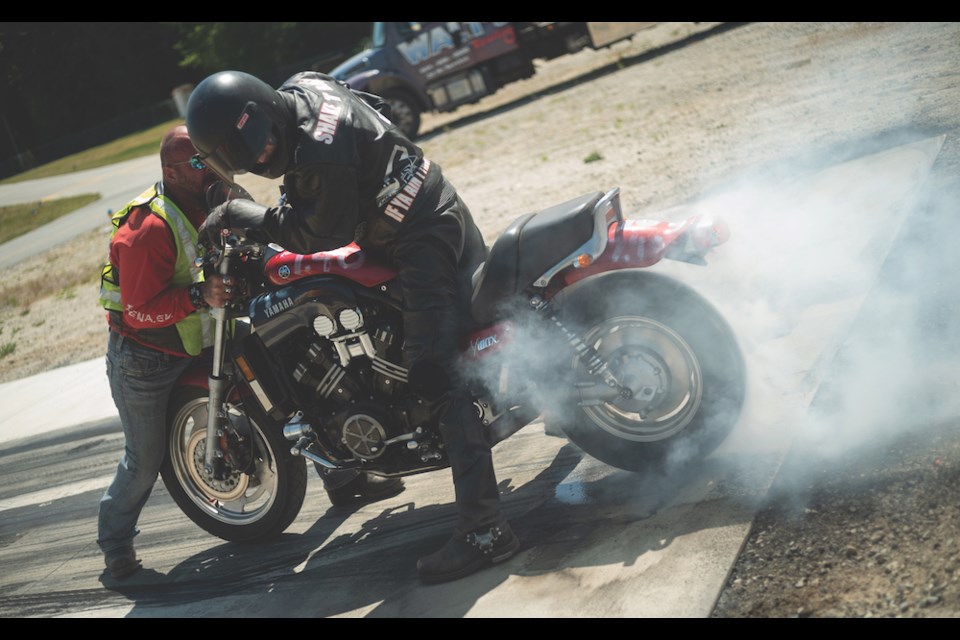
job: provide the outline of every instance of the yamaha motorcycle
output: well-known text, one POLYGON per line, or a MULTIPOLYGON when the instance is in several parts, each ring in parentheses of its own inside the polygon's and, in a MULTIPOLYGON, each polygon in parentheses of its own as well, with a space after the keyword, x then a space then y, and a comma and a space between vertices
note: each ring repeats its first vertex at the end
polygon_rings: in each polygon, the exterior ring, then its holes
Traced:
MULTIPOLYGON (((492 446, 539 419, 549 434, 562 435, 596 460, 627 471, 664 470, 672 463, 695 464, 724 441, 738 419, 745 396, 745 366, 735 334, 711 304, 686 284, 649 269, 665 258, 698 264, 730 235, 724 222, 695 215, 681 222, 624 219, 618 190, 591 193, 515 220, 496 240, 468 286, 473 288, 460 361, 492 446)), ((317 470, 356 468, 384 476, 405 476, 449 467, 443 442, 427 404, 411 388, 403 361, 402 299, 394 270, 353 245, 305 256, 251 240, 240 230, 229 230, 219 247, 209 247, 197 264, 245 282, 244 293, 225 308, 211 310, 215 320, 214 345, 179 380, 169 405, 167 451, 161 474, 168 491, 184 513, 207 532, 231 542, 255 542, 279 535, 296 519, 304 500, 310 460, 317 470)))

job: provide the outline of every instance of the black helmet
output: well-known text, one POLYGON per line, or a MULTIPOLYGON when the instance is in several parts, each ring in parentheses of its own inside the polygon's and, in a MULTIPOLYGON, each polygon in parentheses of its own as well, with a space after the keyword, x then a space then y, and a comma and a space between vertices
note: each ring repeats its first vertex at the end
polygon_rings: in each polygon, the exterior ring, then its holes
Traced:
POLYGON ((270 178, 280 177, 286 168, 287 162, 284 140, 285 126, 284 112, 281 99, 271 86, 247 73, 235 71, 222 71, 207 77, 192 92, 186 108, 186 124, 190 138, 202 160, 224 178, 232 182, 234 175, 248 171, 270 178), (279 147, 266 165, 256 163, 271 137, 279 147))

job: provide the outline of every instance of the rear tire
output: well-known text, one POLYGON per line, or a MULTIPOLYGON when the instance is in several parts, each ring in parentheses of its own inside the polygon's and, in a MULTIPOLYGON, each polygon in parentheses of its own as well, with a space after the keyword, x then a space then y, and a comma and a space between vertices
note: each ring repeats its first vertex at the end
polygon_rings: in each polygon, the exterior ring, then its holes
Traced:
MULTIPOLYGON (((304 502, 307 480, 306 465, 304 459, 291 455, 289 442, 276 430, 264 430, 250 419, 252 448, 248 450, 253 462, 250 474, 234 470, 219 478, 212 478, 204 469, 205 436, 207 420, 207 390, 194 387, 175 389, 169 405, 167 451, 161 470, 161 476, 167 489, 179 507, 194 523, 213 535, 228 541, 243 543, 261 542, 278 536, 295 520, 304 502)), ((234 404, 230 410, 240 412, 242 407, 234 404)))
MULTIPOLYGON (((588 455, 627 471, 665 470, 669 465, 701 460, 724 440, 738 421, 745 397, 746 373, 742 355, 732 330, 716 310, 696 292, 675 280, 656 274, 616 274, 577 291, 564 303, 562 320, 607 362, 613 375, 634 391, 632 397, 582 403, 578 394, 560 405, 558 413, 547 417, 548 423, 558 427, 588 455)), ((568 362, 574 384, 596 382, 577 357, 568 362)))

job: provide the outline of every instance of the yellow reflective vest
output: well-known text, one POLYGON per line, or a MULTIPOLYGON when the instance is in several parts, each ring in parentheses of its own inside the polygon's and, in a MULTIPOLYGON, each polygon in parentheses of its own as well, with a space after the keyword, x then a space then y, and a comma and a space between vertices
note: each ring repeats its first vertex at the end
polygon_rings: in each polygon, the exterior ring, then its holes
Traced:
MULTIPOLYGON (((147 205, 151 212, 160 217, 171 229, 176 242, 177 252, 173 282, 175 286, 186 286, 203 280, 203 270, 196 266, 198 235, 194 226, 173 202, 154 185, 135 198, 110 218, 112 223, 111 242, 134 208, 147 205)), ((191 355, 198 355, 203 349, 213 344, 213 320, 206 309, 192 313, 175 324, 185 352, 191 355)), ((101 269, 100 303, 107 310, 123 313, 124 309, 120 296, 119 275, 109 260, 101 269)))

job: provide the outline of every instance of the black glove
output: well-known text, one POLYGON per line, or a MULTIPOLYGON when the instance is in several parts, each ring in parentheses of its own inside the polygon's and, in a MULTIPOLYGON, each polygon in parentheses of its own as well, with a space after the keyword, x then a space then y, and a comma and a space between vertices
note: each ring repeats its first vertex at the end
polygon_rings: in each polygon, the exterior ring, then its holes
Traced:
POLYGON ((234 199, 213 208, 198 230, 198 238, 201 243, 209 247, 220 247, 221 241, 222 229, 229 229, 263 241, 269 240, 262 234, 248 232, 259 229, 263 224, 266 212, 268 208, 251 200, 243 199, 234 199))
POLYGON ((198 241, 200 245, 209 248, 221 247, 221 230, 230 228, 228 212, 229 201, 213 208, 205 220, 198 229, 198 241))

